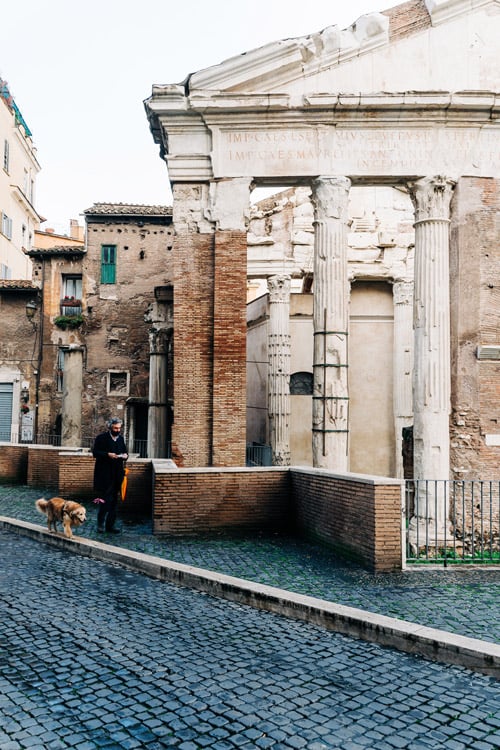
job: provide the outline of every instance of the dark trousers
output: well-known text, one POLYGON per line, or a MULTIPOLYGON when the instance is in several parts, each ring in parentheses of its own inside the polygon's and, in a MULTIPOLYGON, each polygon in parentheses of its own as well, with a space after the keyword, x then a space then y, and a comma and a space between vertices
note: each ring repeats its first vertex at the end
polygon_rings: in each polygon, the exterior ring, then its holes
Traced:
POLYGON ((97 520, 98 527, 107 529, 106 531, 113 529, 116 518, 116 513, 118 497, 118 493, 115 489, 105 492, 103 498, 105 503, 99 505, 97 520))

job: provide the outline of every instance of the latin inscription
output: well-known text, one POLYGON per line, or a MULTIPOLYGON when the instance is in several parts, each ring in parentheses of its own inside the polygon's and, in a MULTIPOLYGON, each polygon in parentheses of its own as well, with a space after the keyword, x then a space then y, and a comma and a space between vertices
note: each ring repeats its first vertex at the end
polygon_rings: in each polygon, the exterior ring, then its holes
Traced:
POLYGON ((398 175, 434 174, 441 171, 457 177, 461 174, 497 174, 500 170, 500 158, 498 146, 499 131, 495 129, 451 128, 440 127, 393 129, 376 127, 372 128, 344 129, 333 127, 320 126, 313 128, 254 130, 234 130, 214 129, 214 169, 217 176, 255 175, 334 174, 398 175))

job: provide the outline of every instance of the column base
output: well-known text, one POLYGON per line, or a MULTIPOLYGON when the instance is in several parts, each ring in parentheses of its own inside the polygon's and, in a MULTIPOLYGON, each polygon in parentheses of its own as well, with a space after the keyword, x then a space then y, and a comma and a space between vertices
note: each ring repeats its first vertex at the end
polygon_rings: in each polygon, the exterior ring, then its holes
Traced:
POLYGON ((425 550, 427 554, 433 554, 437 556, 440 551, 447 548, 452 548, 455 539, 449 522, 443 523, 435 519, 418 517, 414 516, 409 523, 407 534, 409 547, 412 555, 416 555, 421 551, 425 550))

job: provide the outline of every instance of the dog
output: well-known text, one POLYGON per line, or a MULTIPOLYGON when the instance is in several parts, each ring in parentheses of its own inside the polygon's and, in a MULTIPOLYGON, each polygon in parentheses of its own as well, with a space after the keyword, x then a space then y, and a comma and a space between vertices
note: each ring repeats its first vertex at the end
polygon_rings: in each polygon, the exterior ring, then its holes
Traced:
POLYGON ((54 497, 48 500, 41 498, 35 501, 35 505, 38 511, 47 516, 47 521, 48 531, 52 533, 52 526, 54 532, 57 533, 57 521, 61 522, 64 528, 64 533, 66 537, 73 538, 72 527, 78 527, 86 521, 86 510, 84 506, 74 501, 67 501, 59 497, 54 497))

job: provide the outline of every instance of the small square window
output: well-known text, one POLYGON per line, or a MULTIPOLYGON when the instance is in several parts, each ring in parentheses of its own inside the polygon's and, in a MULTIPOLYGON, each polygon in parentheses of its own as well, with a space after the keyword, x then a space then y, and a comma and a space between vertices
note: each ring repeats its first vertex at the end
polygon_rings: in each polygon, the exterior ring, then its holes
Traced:
POLYGON ((107 390, 109 395, 128 396, 129 392, 129 386, 130 376, 128 372, 124 371, 108 371, 107 378, 108 376, 107 390))

